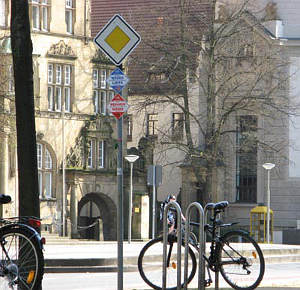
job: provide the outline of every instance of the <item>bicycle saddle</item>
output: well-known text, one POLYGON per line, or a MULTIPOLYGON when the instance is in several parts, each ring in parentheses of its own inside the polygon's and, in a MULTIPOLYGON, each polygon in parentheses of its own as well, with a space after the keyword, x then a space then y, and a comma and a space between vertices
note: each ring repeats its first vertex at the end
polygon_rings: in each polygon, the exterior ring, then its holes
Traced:
POLYGON ((228 205, 229 204, 228 201, 220 201, 222 202, 214 203, 209 203, 204 207, 208 210, 212 210, 216 211, 217 210, 221 210, 225 209, 228 205))
POLYGON ((11 202, 11 197, 8 195, 0 194, 0 204, 6 204, 10 202, 11 202))

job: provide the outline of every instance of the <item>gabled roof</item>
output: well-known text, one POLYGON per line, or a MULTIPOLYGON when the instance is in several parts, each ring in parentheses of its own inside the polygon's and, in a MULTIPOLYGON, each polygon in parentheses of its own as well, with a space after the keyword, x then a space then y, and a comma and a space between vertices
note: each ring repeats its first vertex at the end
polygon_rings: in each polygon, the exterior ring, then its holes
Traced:
MULTIPOLYGON (((129 86, 131 93, 143 93, 158 87, 149 84, 150 82, 159 83, 160 91, 166 91, 175 85, 170 82, 179 82, 175 78, 180 76, 173 73, 174 68, 178 68, 180 61, 178 54, 180 43, 180 9, 179 5, 180 1, 168 0, 92 0, 92 36, 95 36, 103 27, 115 14, 119 14, 143 37, 141 42, 130 56, 127 65, 130 82, 129 86)), ((187 29, 186 33, 193 34, 196 41, 202 39, 202 27, 203 23, 197 18, 208 13, 210 6, 210 0, 185 0, 185 10, 187 17, 187 29)), ((197 50, 193 54, 197 57, 197 50)))
POLYGON ((137 30, 136 24, 141 20, 145 21, 145 23, 152 19, 152 15, 147 12, 160 7, 165 7, 165 1, 155 0, 92 0, 91 6, 92 24, 91 28, 92 30, 92 36, 94 37, 102 28, 115 14, 119 14, 130 24, 137 30))

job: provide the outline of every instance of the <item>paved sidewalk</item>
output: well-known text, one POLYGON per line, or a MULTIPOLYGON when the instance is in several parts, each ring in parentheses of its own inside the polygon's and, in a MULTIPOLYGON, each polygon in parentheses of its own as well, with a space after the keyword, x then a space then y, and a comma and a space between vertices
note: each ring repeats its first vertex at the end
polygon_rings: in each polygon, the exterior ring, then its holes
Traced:
MULTIPOLYGON (((112 258, 118 256, 118 246, 117 242, 80 242, 79 244, 65 245, 45 245, 45 251, 44 253, 45 259, 76 259, 99 258, 112 258)), ((131 242, 129 245, 128 242, 123 242, 123 251, 124 257, 137 256, 143 247, 147 242, 131 242)))
MULTIPOLYGON (((45 259, 75 259, 98 258, 110 258, 118 256, 118 246, 117 242, 79 242, 78 244, 62 245, 45 245, 45 251, 44 253, 45 259)), ((277 255, 282 255, 280 254, 296 251, 300 251, 300 245, 293 245, 271 244, 259 244, 264 253, 272 252, 277 255)), ((128 242, 124 241, 123 244, 123 256, 126 257, 136 256, 137 257, 143 247, 147 242, 136 242, 134 241, 129 244, 128 242)))
MULTIPOLYGON (((118 257, 118 246, 117 242, 79 242, 78 244, 50 245, 45 245, 44 257, 45 257, 46 272, 108 272, 117 271, 118 257)), ((259 244, 262 250, 267 263, 300 262, 300 245, 259 244)), ((128 241, 123 243, 123 257, 124 271, 129 271, 136 270, 138 255, 146 242, 137 242, 133 241, 129 245, 128 241)))

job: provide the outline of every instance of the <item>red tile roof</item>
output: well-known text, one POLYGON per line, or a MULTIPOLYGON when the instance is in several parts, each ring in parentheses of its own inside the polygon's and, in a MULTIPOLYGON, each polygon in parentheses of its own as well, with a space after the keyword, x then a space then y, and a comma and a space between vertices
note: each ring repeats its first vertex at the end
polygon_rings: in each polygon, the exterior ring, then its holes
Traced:
MULTIPOLYGON (((130 56, 130 61, 128 66, 129 72, 131 92, 138 92, 149 91, 149 87, 151 75, 154 76, 155 82, 164 74, 168 76, 172 71, 172 76, 168 82, 161 84, 160 89, 164 90, 175 86, 170 81, 177 82, 182 77, 178 75, 178 61, 180 42, 180 10, 179 6, 180 0, 92 0, 92 36, 95 36, 110 19, 116 14, 120 14, 142 37, 142 41, 130 56), (174 68, 176 68, 176 72, 174 74, 174 68)), ((185 0, 186 24, 186 34, 193 37, 193 41, 200 41, 202 37, 202 28, 209 10, 211 0, 185 0)), ((194 57, 192 63, 197 55, 197 47, 190 48, 194 57)), ((158 82, 164 82, 164 80, 158 80, 158 82)))

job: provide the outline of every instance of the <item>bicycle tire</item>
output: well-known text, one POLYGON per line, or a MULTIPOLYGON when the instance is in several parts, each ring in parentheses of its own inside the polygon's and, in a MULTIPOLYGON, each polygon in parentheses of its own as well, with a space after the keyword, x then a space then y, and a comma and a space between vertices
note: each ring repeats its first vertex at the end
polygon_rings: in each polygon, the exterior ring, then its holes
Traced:
POLYGON ((257 242, 245 232, 237 230, 229 232, 220 238, 220 243, 218 243, 217 252, 217 256, 219 263, 219 267, 221 274, 227 283, 233 288, 239 290, 251 290, 257 288, 263 278, 265 269, 265 264, 263 254, 257 242))
POLYGON ((189 243, 194 246, 197 246, 198 244, 198 240, 196 236, 193 232, 190 232, 189 235, 189 243))
MULTIPOLYGON (((162 289, 163 258, 163 237, 159 237, 150 241, 144 246, 139 255, 138 260, 138 269, 140 274, 142 278, 148 285, 154 289, 158 290, 162 289)), ((171 290, 177 290, 177 245, 178 245, 176 237, 170 237, 174 239, 172 254, 170 260, 170 265, 167 269, 167 280, 166 289, 171 290)), ((189 247, 188 272, 188 284, 192 280, 195 274, 197 265, 195 255, 191 247, 189 247)), ((181 250, 182 256, 182 266, 184 263, 184 253, 185 249, 183 241, 181 250)), ((182 283, 181 287, 183 287, 184 277, 184 272, 182 268, 181 275, 181 279, 182 283)), ((170 246, 168 241, 167 252, 168 253, 170 246)))
POLYGON ((29 290, 39 290, 41 285, 44 272, 44 259, 42 250, 38 244, 38 240, 32 233, 21 228, 8 228, 6 229, 1 229, 1 239, 5 240, 4 249, 1 247, 1 261, 0 267, 3 274, 0 278, 0 289, 4 290, 8 289, 29 290))

